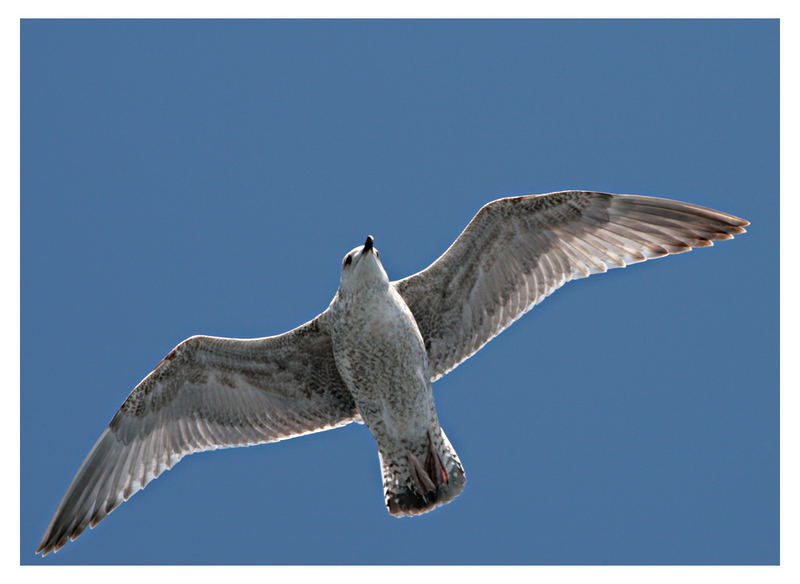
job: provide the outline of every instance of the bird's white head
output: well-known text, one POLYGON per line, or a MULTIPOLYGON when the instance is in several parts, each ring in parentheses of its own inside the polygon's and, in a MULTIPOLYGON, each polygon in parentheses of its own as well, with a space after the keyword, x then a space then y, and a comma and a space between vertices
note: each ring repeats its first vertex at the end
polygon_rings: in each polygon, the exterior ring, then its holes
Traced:
POLYGON ((361 289, 388 285, 389 279, 380 261, 378 251, 373 245, 374 240, 373 236, 369 234, 364 245, 352 249, 343 259, 342 272, 340 283, 340 290, 346 293, 354 292, 361 289))

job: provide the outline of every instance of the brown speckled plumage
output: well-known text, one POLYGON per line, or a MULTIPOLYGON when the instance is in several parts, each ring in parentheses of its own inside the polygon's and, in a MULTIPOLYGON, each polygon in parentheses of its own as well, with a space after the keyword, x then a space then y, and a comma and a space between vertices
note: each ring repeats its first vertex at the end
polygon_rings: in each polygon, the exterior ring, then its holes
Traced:
POLYGON ((181 343, 132 391, 81 466, 54 514, 36 552, 45 554, 62 547, 189 453, 207 450, 271 442, 364 420, 377 441, 388 510, 395 515, 417 515, 452 500, 464 487, 464 468, 439 424, 430 383, 447 373, 565 282, 617 267, 712 244, 743 232, 748 221, 703 207, 659 198, 570 191, 496 200, 484 206, 448 250, 427 269, 394 283, 389 281, 370 239, 345 257, 340 288, 329 308, 315 319, 283 335, 247 340, 194 336, 181 343))

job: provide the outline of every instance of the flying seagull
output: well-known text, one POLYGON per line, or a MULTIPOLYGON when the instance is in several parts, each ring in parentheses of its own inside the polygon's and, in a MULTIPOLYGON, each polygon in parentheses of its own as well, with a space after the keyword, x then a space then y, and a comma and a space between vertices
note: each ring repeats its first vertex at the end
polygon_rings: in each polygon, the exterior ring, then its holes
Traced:
POLYGON ((371 237, 344 256, 339 289, 327 309, 311 321, 281 335, 252 339, 193 336, 180 343, 134 388, 90 452, 65 493, 36 551, 45 555, 64 546, 189 453, 272 442, 357 422, 366 424, 377 442, 386 506, 394 517, 423 514, 454 499, 464 489, 465 475, 461 462, 439 423, 430 384, 474 354, 492 338, 566 282, 613 268, 706 246, 744 232, 748 221, 708 208, 661 198, 580 191, 566 191, 547 194, 501 198, 485 205, 445 253, 424 270, 398 281, 389 281, 371 237))

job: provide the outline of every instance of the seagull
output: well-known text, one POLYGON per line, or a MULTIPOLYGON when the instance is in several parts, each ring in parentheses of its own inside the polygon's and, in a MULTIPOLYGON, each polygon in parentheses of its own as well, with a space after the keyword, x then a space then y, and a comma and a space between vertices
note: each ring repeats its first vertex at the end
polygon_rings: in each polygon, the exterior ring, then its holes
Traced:
POLYGON ((180 343, 133 389, 93 447, 66 491, 36 550, 43 555, 62 548, 188 454, 216 449, 268 443, 356 423, 367 425, 377 444, 387 511, 396 517, 421 515, 453 500, 465 487, 463 465, 439 423, 431 383, 453 369, 566 282, 626 265, 706 246, 744 232, 748 221, 709 208, 662 198, 581 191, 501 198, 484 205, 453 244, 427 268, 403 279, 390 282, 371 236, 344 256, 339 288, 327 309, 312 320, 281 335, 250 339, 193 336, 180 343))

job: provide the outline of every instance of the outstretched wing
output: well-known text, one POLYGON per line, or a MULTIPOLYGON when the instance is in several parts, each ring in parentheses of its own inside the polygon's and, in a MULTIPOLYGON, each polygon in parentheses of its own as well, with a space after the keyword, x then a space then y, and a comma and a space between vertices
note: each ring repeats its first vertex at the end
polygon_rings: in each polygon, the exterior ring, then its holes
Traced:
POLYGON ((700 206, 660 198, 577 191, 567 191, 548 194, 505 198, 486 204, 444 254, 424 270, 394 283, 415 317, 428 350, 432 379, 437 379, 469 357, 518 318, 566 282, 617 267, 709 245, 744 232, 748 221, 700 206))
POLYGON ((129 395, 78 471, 56 511, 36 551, 44 555, 78 537, 88 525, 93 527, 121 503, 188 454, 213 449, 266 443, 341 426, 354 421, 358 416, 352 397, 337 373, 330 338, 320 316, 304 325, 279 336, 248 340, 195 336, 179 344, 129 395))

